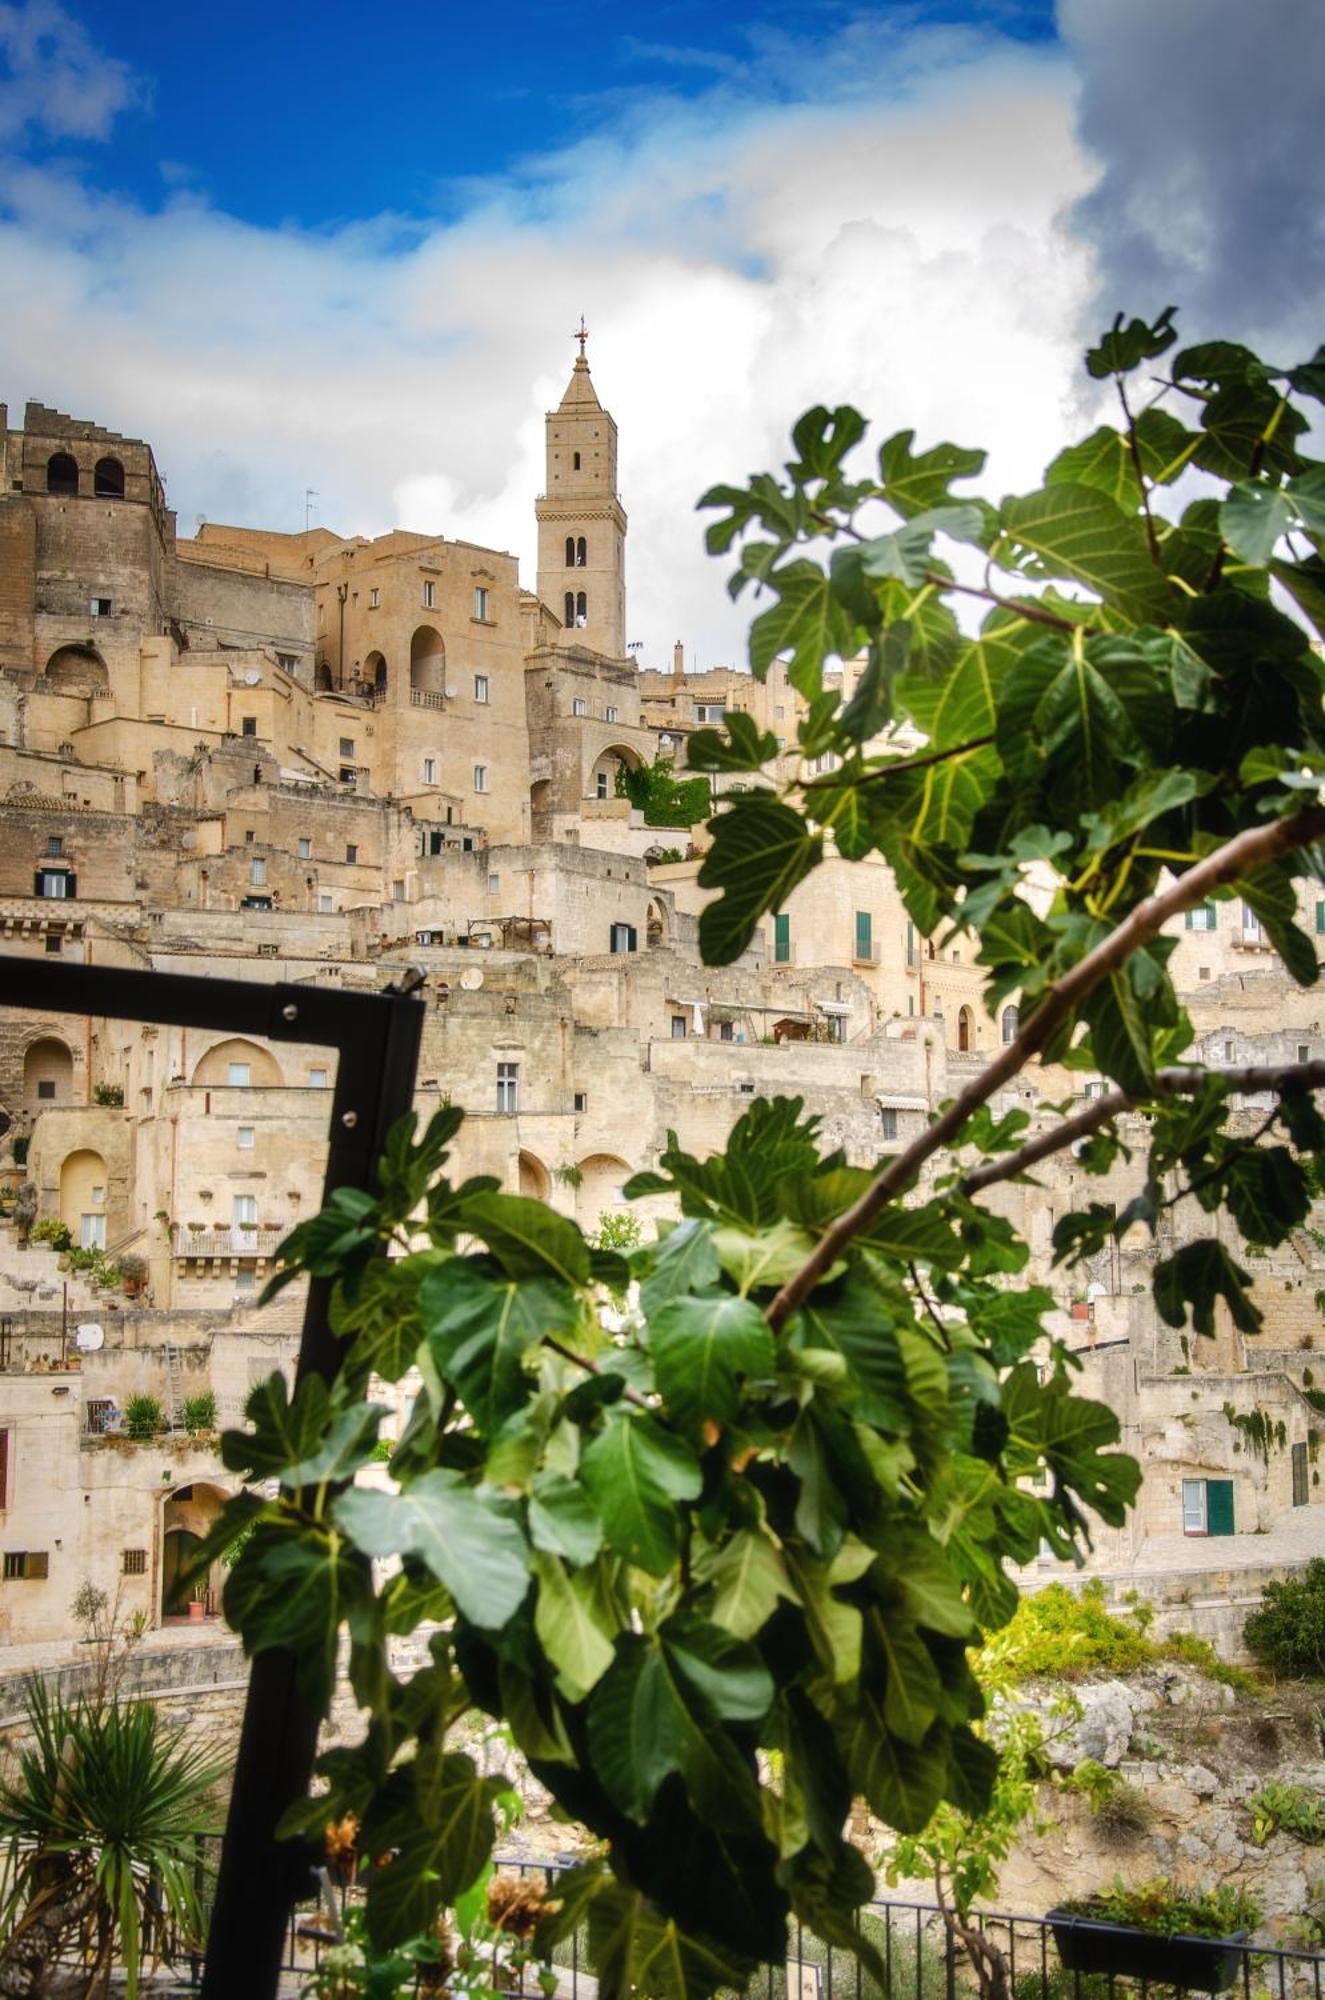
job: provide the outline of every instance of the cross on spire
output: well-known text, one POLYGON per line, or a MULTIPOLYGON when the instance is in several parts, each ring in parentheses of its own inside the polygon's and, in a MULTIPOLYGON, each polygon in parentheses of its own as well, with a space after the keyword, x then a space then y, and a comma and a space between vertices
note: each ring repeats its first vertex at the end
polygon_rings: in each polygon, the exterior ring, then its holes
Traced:
POLYGON ((589 333, 582 313, 579 327, 572 336, 579 342, 581 360, 585 360, 585 348, 589 333))

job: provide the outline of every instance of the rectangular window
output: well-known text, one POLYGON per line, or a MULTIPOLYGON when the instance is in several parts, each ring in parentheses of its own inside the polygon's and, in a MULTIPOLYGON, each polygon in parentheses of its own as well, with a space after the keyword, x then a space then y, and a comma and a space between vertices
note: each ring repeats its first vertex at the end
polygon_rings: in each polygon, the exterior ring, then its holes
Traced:
POLYGON ((734 1041, 734 1024, 729 1021, 720 1022, 718 1037, 720 1041, 730 1042, 734 1041))
POLYGON ((435 609, 435 583, 430 580, 425 580, 422 585, 422 604, 425 609, 435 609))
POLYGON ((1233 1482, 1229 1479, 1207 1479, 1203 1480, 1183 1480, 1182 1485, 1183 1515, 1183 1532, 1188 1535, 1225 1536, 1234 1534, 1234 1513, 1233 1482))
POLYGON ((51 1079, 39 1079, 37 1085, 37 1097, 39 1101, 54 1100, 56 1093, 55 1081, 51 1079))
POLYGON ((599 800, 606 800, 609 795, 609 776, 607 771, 601 769, 596 773, 595 794, 599 800))
POLYGON ((1084 1096, 1088 1099, 1099 1099, 1105 1095, 1106 1085, 1102 1079, 1096 1079, 1087 1082, 1084 1087, 1084 1096))
POLYGON ((380 588, 374 587, 369 590, 369 608, 380 608, 380 588))
POLYGON ((607 705, 605 709, 605 720, 609 723, 615 723, 618 719, 618 712, 616 707, 612 705, 607 705))
POLYGON ((3 1558, 3 1580, 43 1580, 49 1577, 49 1551, 5 1551, 3 1558))
POLYGON ((252 829, 246 829, 244 832, 244 840, 245 844, 252 844, 255 839, 255 831, 252 829))
POLYGON ((898 1129, 897 1112, 894 1107, 880 1107, 881 1133, 882 1138, 887 1141, 894 1141, 897 1137, 898 1129))
POLYGON ((1244 941, 1251 943, 1261 943, 1263 934, 1260 919, 1248 903, 1242 902, 1242 925, 1244 941))
POLYGON ((624 923, 613 923, 610 927, 610 953, 616 955, 636 952, 637 948, 637 927, 624 923))
POLYGON ((406 898, 406 885, 403 878, 394 878, 392 884, 392 901, 403 902, 406 898))
POLYGON ((112 600, 101 597, 94 597, 89 600, 89 615, 93 618, 105 618, 112 616, 112 600))
POLYGON ((1309 1045, 1297 1045, 1297 1061, 1301 1064, 1307 1063, 1310 1059, 1310 1049, 1309 1045))
POLYGON ((250 873, 251 883, 255 886, 266 886, 266 858, 257 857, 250 862, 250 873))
POLYGON ((687 1038, 688 1026, 687 1016, 680 1014, 675 1014, 670 1017, 670 1030, 672 1039, 683 1039, 687 1038))
POLYGON ((345 859, 348 864, 357 864, 359 856, 357 843, 350 843, 346 845, 345 859))
POLYGON ((1188 930, 1193 931, 1214 932, 1217 927, 1217 917, 1216 906, 1210 901, 1188 910, 1185 914, 1185 925, 1188 930))
POLYGON ((858 910, 855 914, 855 958, 859 961, 869 961, 873 958, 872 935, 872 913, 858 910))
POLYGON ((476 587, 474 593, 474 619, 484 622, 489 621, 489 590, 485 587, 476 587))
POLYGON ((45 853, 48 858, 61 858, 64 854, 64 842, 62 836, 50 836, 46 843, 45 853))
POLYGON ((572 702, 572 714, 576 717, 585 717, 588 712, 587 700, 580 697, 575 697, 572 702))
POLYGON ((437 780, 437 761, 435 757, 428 756, 422 760, 422 779, 425 784, 434 785, 437 780))
POLYGON ((232 1196, 232 1227, 235 1232, 246 1235, 257 1230, 257 1197, 248 1193, 232 1196))
POLYGON ((518 1112, 518 1064, 509 1060, 497 1063, 496 1096, 496 1109, 499 1114, 514 1115, 518 1112))
POLYGON ((0 1428, 0 1511, 8 1507, 10 1431, 6 1428, 0 1428))
POLYGON ((319 892, 317 903, 318 912, 324 914, 334 912, 334 898, 329 892, 319 892))
POLYGON ((790 917, 786 912, 774 915, 774 955, 775 963, 790 963, 791 957, 790 917))
POLYGON ((323 1067, 311 1067, 307 1073, 307 1087, 320 1089, 328 1086, 329 1071, 323 1067))
POLYGON ((473 769, 473 789, 475 793, 486 793, 488 789, 488 771, 486 765, 475 765, 473 769))
POLYGON ((63 939, 60 934, 52 933, 45 936, 44 941, 44 950, 47 954, 60 953, 62 949, 63 939))
POLYGON ((140 1576, 147 1574, 147 1552, 145 1548, 124 1548, 122 1552, 121 1573, 126 1576, 140 1576))
POLYGON ((297 857, 301 859, 309 859, 312 855, 312 842, 310 837, 298 837, 297 842, 297 857))
POLYGON ((242 1125, 237 1128, 236 1137, 236 1144, 238 1148, 243 1150, 252 1149, 255 1143, 255 1127, 242 1125))
POLYGON ((918 962, 918 954, 915 927, 913 922, 908 921, 906 925, 905 940, 905 962, 908 967, 915 967, 918 962))
POLYGON ((245 737, 257 737, 257 716, 243 716, 241 720, 241 734, 245 737))
POLYGON ((489 703, 489 677, 484 674, 474 674, 474 698, 477 703, 484 704, 489 703))
POLYGON ((1295 1507, 1308 1505, 1309 1490, 1308 1446, 1304 1442, 1292 1444, 1291 1451, 1292 1490, 1292 1505, 1295 1507))
POLYGON ((74 896, 76 885, 74 876, 67 869, 37 869, 35 877, 35 893, 39 898, 51 900, 65 900, 74 896))
POLYGON ((1325 900, 1317 900, 1316 907, 1315 928, 1318 935, 1325 935, 1325 900))
POLYGON ((247 1088, 251 1086, 251 1064, 247 1062, 230 1061, 227 1066, 227 1085, 233 1087, 247 1088))
POLYGON ((576 1113, 582 1113, 587 1111, 588 1098, 586 1092, 575 1092, 573 1098, 573 1108, 576 1113))
POLYGON ((341 737, 339 741, 339 756, 344 759, 354 758, 355 753, 355 744, 353 739, 341 737))

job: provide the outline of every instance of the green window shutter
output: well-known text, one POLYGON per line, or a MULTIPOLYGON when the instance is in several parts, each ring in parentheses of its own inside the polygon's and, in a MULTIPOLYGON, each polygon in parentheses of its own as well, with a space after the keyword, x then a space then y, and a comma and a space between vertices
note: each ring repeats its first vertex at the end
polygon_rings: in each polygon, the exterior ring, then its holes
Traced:
POLYGON ((788 913, 774 915, 774 954, 776 963, 787 963, 790 959, 790 919, 788 913))
POLYGON ((1206 929, 1212 932, 1217 929, 1217 905, 1211 902, 1204 905, 1207 912, 1206 929))
POLYGON ((1315 926, 1317 934, 1325 934, 1325 901, 1316 901, 1316 921, 1315 926))
POLYGON ((1211 1536, 1227 1536, 1235 1533, 1233 1481, 1212 1478, 1206 1482, 1207 1519, 1207 1533, 1211 1536))
POLYGON ((1190 908, 1185 912, 1184 919, 1186 930, 1190 931, 1195 928, 1195 910, 1190 908))
POLYGON ((866 911, 856 911, 855 917, 856 958, 869 958, 871 954, 872 934, 872 914, 866 911))

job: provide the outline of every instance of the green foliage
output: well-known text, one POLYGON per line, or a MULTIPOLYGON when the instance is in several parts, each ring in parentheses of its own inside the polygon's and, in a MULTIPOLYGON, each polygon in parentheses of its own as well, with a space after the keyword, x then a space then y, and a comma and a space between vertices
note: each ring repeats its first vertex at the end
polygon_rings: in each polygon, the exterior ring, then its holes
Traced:
POLYGON ((651 765, 634 769, 620 765, 615 779, 617 795, 628 798, 633 806, 643 814, 646 825, 660 827, 690 827, 706 819, 711 809, 710 785, 704 777, 677 778, 672 759, 660 758, 651 765))
POLYGON ((1308 1791, 1304 1787, 1273 1781, 1264 1785, 1247 1800, 1253 1823, 1253 1840, 1262 1847, 1275 1834, 1282 1831, 1291 1834, 1304 1843, 1313 1845, 1325 1843, 1325 1796, 1308 1791))
POLYGON ((1243 1628, 1246 1642, 1256 1658, 1277 1674, 1289 1678, 1325 1675, 1325 1559, 1315 1558, 1298 1574, 1267 1584, 1259 1608, 1248 1617, 1243 1628))
POLYGON ((191 1434, 213 1431, 216 1427, 217 1401, 213 1391, 208 1390, 184 1399, 181 1412, 184 1429, 191 1434))
MULTIPOLYGON (((501 1718, 556 1806, 598 1839, 599 1853, 564 1881, 545 1944, 584 1930, 606 1993, 703 2000, 784 1956, 789 1919, 883 1972, 859 1915, 874 1874, 846 1833, 858 1797, 970 1901, 1030 1809, 1040 1749, 1011 1719, 986 1735, 983 1676, 1133 1664, 1155 1649, 1092 1596, 1040 1593, 1018 1629, 1014 1571, 1042 1548, 1079 1560, 1094 1517, 1121 1526, 1139 1483, 1111 1408, 1074 1393, 1076 1363, 1044 1333, 1051 1293, 1017 1285, 1029 1252, 1005 1218, 976 1201, 970 1170, 1013 1173, 1025 1120, 992 1117, 983 1100, 1033 1054, 1101 1071, 1137 1099, 1151 1130, 1142 1191, 1122 1214, 1102 1200, 1058 1220, 1056 1255, 1076 1264, 1186 1198, 1263 1250, 1304 1220, 1325 1154, 1325 1124, 1307 1097, 1284 1092, 1257 1135, 1229 1132, 1223 1081, 1171 1096, 1152 1082, 1190 1043, 1151 898, 1169 878, 1217 860, 1169 903, 1241 893, 1300 983, 1317 978, 1315 946, 1294 921, 1301 878, 1325 873, 1323 666, 1286 598, 1312 620, 1318 515, 1297 396, 1315 394, 1316 374, 1275 372, 1228 345, 1176 354, 1164 401, 1102 428, 1058 457, 1038 490, 1001 501, 967 497, 984 455, 900 433, 883 443, 875 479, 845 469, 866 425, 853 409, 811 411, 796 424, 786 476, 715 490, 709 539, 765 597, 749 638, 757 675, 779 656, 809 706, 790 777, 768 775, 778 744, 742 714, 691 739, 691 767, 728 776, 701 872, 703 955, 729 964, 825 856, 882 855, 920 932, 971 935, 991 1012, 1016 997, 1020 1037, 908 1147, 874 1167, 850 1165, 795 1099, 753 1104, 710 1159, 668 1143, 626 1195, 666 1197, 680 1218, 652 1244, 590 1243, 568 1219, 481 1178, 454 1187, 443 1171, 459 1112, 392 1130, 374 1190, 343 1189, 287 1239, 269 1295, 304 1273, 328 1280, 343 1363, 336 1383, 262 1384, 222 1458, 253 1490, 230 1502, 202 1557, 233 1549, 224 1610, 249 1651, 292 1648, 306 1700, 327 1713, 343 1631, 365 1739, 321 1760, 325 1791, 286 1816, 293 1835, 354 1814, 375 1856, 365 1922, 374 1951, 403 1947, 480 1878, 493 1844, 497 1795, 449 1733, 473 1709, 501 1718), (384 1486, 352 1483, 375 1453, 381 1412, 367 1390, 417 1369, 422 1386, 384 1486), (429 1665, 401 1679, 388 1640, 427 1627, 429 1665), (824 670, 863 650, 866 668, 844 704, 824 670), (1176 518, 1162 504, 1185 466, 1206 482, 1176 518), (943 550, 954 543, 985 584, 958 584, 943 550), (974 592, 984 621, 971 632, 955 613, 974 592)), ((1175 1324, 1258 1326, 1246 1270, 1214 1227, 1157 1265, 1157 1308, 1175 1324)), ((1088 362, 1098 375, 1152 363, 1173 341, 1167 316, 1114 328, 1088 362)), ((1085 1176, 1107 1172, 1119 1149, 1104 1133, 1079 1156, 1085 1176)))
POLYGON ((1246 1694, 1256 1694, 1263 1691, 1262 1682, 1254 1671, 1234 1665, 1220 1658, 1210 1642, 1192 1633, 1179 1632, 1172 1634, 1160 1644, 1158 1649, 1162 1656, 1194 1667, 1208 1680, 1246 1694))
POLYGON ((604 1250, 628 1253, 638 1248, 642 1240, 643 1232, 639 1217, 628 1209, 606 1211, 599 1215, 594 1240, 595 1247, 604 1250))
POLYGON ((26 1164, 31 1143, 30 1135, 24 1134, 12 1136, 11 1143, 11 1150, 15 1165, 20 1167, 26 1164))
POLYGON ((1050 1583, 1023 1599, 1010 1623, 993 1644, 1001 1672, 1013 1685, 1037 1676, 1078 1678, 1090 1672, 1126 1673, 1154 1661, 1160 1650, 1135 1621, 1116 1618, 1106 1609, 1103 1584, 1094 1579, 1077 1591, 1059 1583, 1050 1583))
POLYGON ((125 1434, 134 1441, 149 1441, 158 1435, 163 1428, 164 1418, 162 1407, 159 1400, 149 1394, 139 1393, 129 1398, 124 1408, 123 1419, 125 1434))
POLYGON ((123 1964, 129 2000, 136 2000, 159 1897, 189 1939, 200 1939, 201 1921, 195 1878, 194 1834, 208 1824, 203 1802, 224 1769, 161 1728, 156 1708, 148 1703, 67 1704, 34 1680, 25 1698, 28 1745, 18 1752, 16 1774, 0 1785, 0 1836, 7 1862, 6 1894, 0 1909, 0 1955, 34 1900, 52 1898, 67 1918, 60 1931, 70 1945, 91 1921, 108 1968, 113 1959, 123 1964))
POLYGON ((1225 1937, 1241 1930, 1255 1930, 1262 1920, 1261 1906, 1246 1888, 1225 1883, 1204 1893, 1185 1890, 1166 1878, 1157 1878, 1128 1888, 1120 1882, 1087 1898, 1071 1899, 1058 1906, 1067 1913, 1135 1927, 1155 1935, 1169 1936, 1178 1934, 1216 1938, 1225 1937))
POLYGON ((1287 1442, 1287 1427, 1283 1420, 1275 1420, 1258 1408, 1245 1412, 1238 1412, 1230 1402, 1224 1402, 1223 1413, 1228 1422, 1247 1442, 1249 1449, 1267 1464, 1272 1450, 1283 1450, 1287 1442))
POLYGON ((1153 1811, 1146 1793, 1116 1772, 1089 1757, 1080 1761, 1065 1782, 1068 1788, 1081 1792, 1089 1803, 1098 1838, 1106 1845, 1120 1847, 1128 1845, 1148 1829, 1153 1819, 1153 1811))
POLYGON ((70 1250, 72 1245, 72 1235, 67 1225, 58 1219, 47 1218, 35 1224, 30 1233, 32 1242, 47 1244, 57 1251, 66 1252, 70 1250))
POLYGON ((124 1091, 121 1085, 98 1083, 93 1090, 93 1100, 96 1105, 102 1107, 121 1108, 124 1103, 124 1091))

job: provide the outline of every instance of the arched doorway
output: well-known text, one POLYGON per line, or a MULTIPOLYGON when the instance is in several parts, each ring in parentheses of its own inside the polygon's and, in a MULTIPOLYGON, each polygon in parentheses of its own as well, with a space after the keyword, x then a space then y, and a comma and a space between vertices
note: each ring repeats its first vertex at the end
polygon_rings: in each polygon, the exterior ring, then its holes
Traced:
POLYGON ((94 497, 106 499, 123 499, 125 492, 125 474, 123 464, 117 459, 108 455, 97 461, 94 470, 94 497))
POLYGON ((189 1605, 200 1593, 208 1615, 214 1615, 219 1603, 220 1579, 214 1563, 202 1579, 188 1579, 200 1543, 214 1524, 228 1496, 222 1489, 205 1483, 183 1485, 168 1496, 163 1509, 160 1614, 162 1621, 190 1616, 189 1605))
POLYGON ((959 1052, 969 1052, 973 1046, 974 1032, 973 1016, 970 1008, 964 1005, 959 1009, 957 1026, 959 1052))
POLYGON ((662 904, 651 900, 647 908, 646 929, 646 941, 649 948, 661 947, 666 943, 667 935, 666 913, 662 904))
POLYGON ((577 1204, 578 1218, 584 1228, 591 1230, 596 1227, 600 1216, 622 1206, 622 1186, 630 1178, 632 1169, 618 1156, 600 1153, 588 1156, 577 1164, 580 1177, 577 1204))
POLYGON ((444 695, 446 683, 446 657, 445 646, 441 636, 432 626, 420 626, 413 634, 410 651, 410 685, 411 691, 444 695))
POLYGON ((106 1164, 101 1154, 89 1149, 80 1149, 69 1154, 61 1165, 59 1189, 59 1218, 70 1230, 75 1242, 83 1249, 104 1249, 106 1244, 108 1178, 106 1164))
POLYGON ((641 760, 637 753, 621 745, 611 745, 598 753, 589 777, 588 797, 606 799, 616 796, 616 779, 619 771, 640 769, 641 760))
POLYGON ((363 668, 364 677, 372 687, 384 690, 388 684, 388 675, 387 664, 381 651, 374 651, 368 655, 363 668))
POLYGON ((522 1150, 518 1157, 518 1190, 520 1195, 545 1202, 549 1200, 551 1191, 550 1175, 541 1161, 531 1153, 522 1150))
POLYGON ((58 649, 47 662, 44 674, 58 692, 82 696, 109 691, 109 676, 106 666, 93 647, 70 645, 58 649))
POLYGON ((70 1103, 73 1098, 73 1059, 69 1047, 58 1037, 41 1037, 30 1044, 24 1055, 23 1076, 24 1109, 31 1116, 52 1103, 70 1103))

